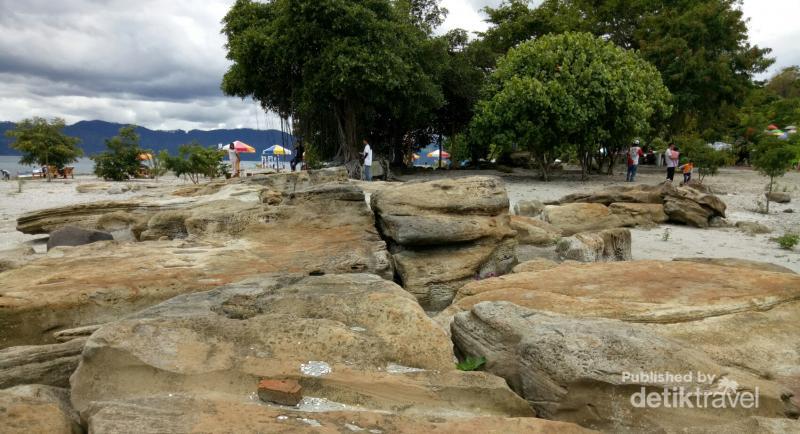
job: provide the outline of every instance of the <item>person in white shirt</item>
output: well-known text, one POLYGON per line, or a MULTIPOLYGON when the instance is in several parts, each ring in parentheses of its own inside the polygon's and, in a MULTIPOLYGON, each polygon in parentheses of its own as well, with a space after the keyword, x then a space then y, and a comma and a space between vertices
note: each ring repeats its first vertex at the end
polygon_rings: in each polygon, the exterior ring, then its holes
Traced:
POLYGON ((675 169, 678 165, 679 157, 679 152, 675 148, 675 143, 670 143, 668 148, 664 154, 666 162, 667 170, 667 181, 672 182, 674 178, 675 169))
POLYGON ((627 182, 634 182, 638 167, 639 163, 639 158, 643 155, 643 151, 639 145, 640 143, 637 138, 629 149, 628 154, 628 169, 626 179, 627 182))
POLYGON ((238 153, 235 148, 234 142, 229 143, 228 151, 229 159, 231 163, 232 169, 232 177, 238 177, 240 168, 240 159, 238 153))
POLYGON ((363 164, 364 168, 363 175, 364 180, 368 181, 372 181, 371 167, 373 159, 372 151, 367 139, 363 139, 364 148, 362 154, 363 164))

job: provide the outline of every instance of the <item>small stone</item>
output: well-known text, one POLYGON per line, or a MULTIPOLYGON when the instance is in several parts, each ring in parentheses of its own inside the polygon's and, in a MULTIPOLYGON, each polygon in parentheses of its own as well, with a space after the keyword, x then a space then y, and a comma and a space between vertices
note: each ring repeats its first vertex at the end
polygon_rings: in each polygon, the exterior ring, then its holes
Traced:
POLYGON ((794 210, 790 208, 786 208, 788 209, 783 210, 783 213, 794 213, 794 210))
POLYGON ((298 404, 302 399, 302 387, 296 380, 282 380, 264 379, 259 382, 258 387, 258 396, 262 401, 275 403, 283 405, 293 406, 298 404))

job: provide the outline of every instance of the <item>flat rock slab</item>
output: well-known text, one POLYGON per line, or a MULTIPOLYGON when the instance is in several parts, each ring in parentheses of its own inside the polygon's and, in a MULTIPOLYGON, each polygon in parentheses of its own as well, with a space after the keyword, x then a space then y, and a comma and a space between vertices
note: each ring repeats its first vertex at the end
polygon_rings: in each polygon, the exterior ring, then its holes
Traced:
MULTIPOLYGON (((291 193, 278 193, 281 202, 275 206, 260 202, 259 192, 267 188, 255 183, 232 183, 189 197, 161 201, 182 204, 180 211, 159 211, 152 215, 142 233, 157 239, 175 237, 167 240, 139 242, 107 242, 68 248, 55 248, 46 256, 0 274, 0 347, 53 342, 49 331, 107 322, 182 293, 203 291, 257 274, 273 272, 304 273, 327 273, 368 272, 392 278, 392 262, 385 244, 376 231, 374 217, 363 199, 363 193, 353 185, 329 184, 316 185, 304 190, 291 189, 291 193), (165 213, 176 213, 176 219, 155 218, 165 213)), ((96 224, 99 216, 92 214, 87 223, 96 224)), ((287 177, 278 183, 289 190, 287 177)))
POLYGON ((256 385, 263 378, 294 380, 302 387, 303 395, 383 411, 435 415, 451 412, 474 415, 527 416, 533 415, 527 403, 512 392, 501 378, 480 372, 462 372, 455 369, 452 345, 445 332, 428 317, 413 297, 396 284, 371 274, 346 274, 315 277, 291 276, 258 276, 247 281, 206 292, 182 295, 103 327, 89 337, 79 367, 71 379, 73 404, 81 413, 91 409, 93 402, 110 403, 173 393, 200 397, 223 396, 236 400, 256 395, 256 385))
POLYGON ((71 407, 69 403, 69 390, 41 385, 24 385, 11 388, 0 390, 0 430, 5 434, 23 434, 36 433, 59 434, 80 434, 84 432, 78 415, 71 407))

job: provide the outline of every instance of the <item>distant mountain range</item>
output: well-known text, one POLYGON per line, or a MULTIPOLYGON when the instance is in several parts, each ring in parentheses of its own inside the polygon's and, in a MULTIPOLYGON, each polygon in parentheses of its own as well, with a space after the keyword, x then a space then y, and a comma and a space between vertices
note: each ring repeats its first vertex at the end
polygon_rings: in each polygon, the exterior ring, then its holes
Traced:
MULTIPOLYGON (((195 140, 204 146, 214 146, 220 143, 228 143, 235 140, 239 140, 249 144, 257 149, 257 154, 243 154, 244 159, 260 159, 260 154, 262 150, 275 144, 283 144, 281 131, 272 130, 237 129, 193 130, 189 131, 179 130, 166 131, 160 130, 152 130, 142 127, 136 127, 136 131, 139 135, 142 148, 157 150, 167 149, 171 154, 176 154, 179 146, 195 140)), ((119 130, 124 124, 95 120, 91 121, 81 121, 65 127, 64 134, 82 139, 79 145, 83 149, 85 156, 90 156, 106 150, 105 140, 118 134, 119 130)), ((0 122, 0 155, 20 155, 16 150, 10 148, 11 139, 5 136, 5 132, 16 125, 12 122, 0 122)), ((290 134, 283 133, 283 140, 288 144, 293 143, 290 134)), ((287 147, 293 148, 291 144, 287 147)))

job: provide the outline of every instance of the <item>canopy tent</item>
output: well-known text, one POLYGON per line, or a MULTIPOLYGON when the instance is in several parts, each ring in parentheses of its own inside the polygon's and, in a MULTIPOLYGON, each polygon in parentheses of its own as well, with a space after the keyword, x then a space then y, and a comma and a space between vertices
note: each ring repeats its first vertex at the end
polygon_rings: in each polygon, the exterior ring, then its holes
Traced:
POLYGON ((292 155, 292 151, 283 147, 279 145, 274 145, 262 151, 262 154, 279 156, 277 155, 292 155))

